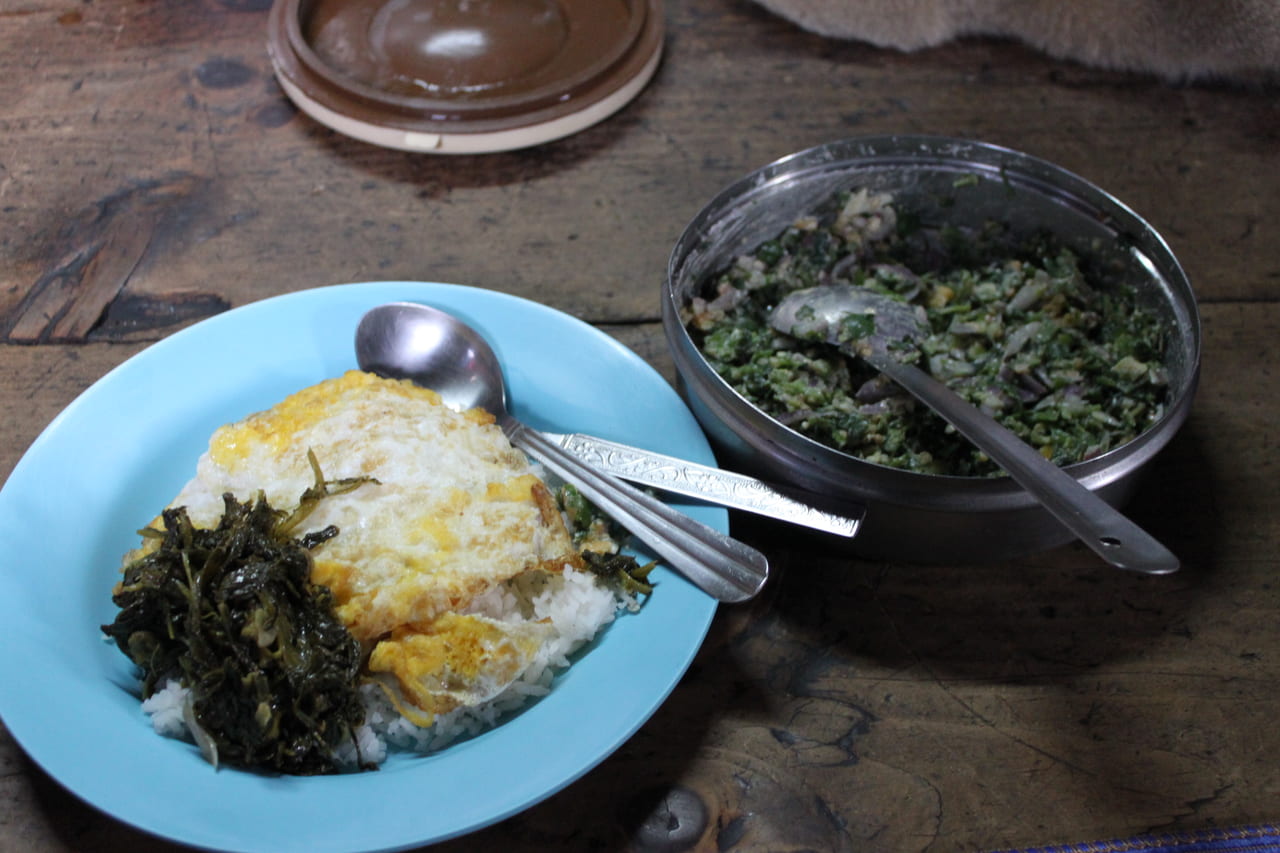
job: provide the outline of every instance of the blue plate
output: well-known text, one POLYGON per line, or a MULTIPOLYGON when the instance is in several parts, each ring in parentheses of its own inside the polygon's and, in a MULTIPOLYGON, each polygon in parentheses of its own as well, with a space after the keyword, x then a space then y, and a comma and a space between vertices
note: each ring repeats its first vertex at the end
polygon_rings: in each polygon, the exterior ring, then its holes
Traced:
MULTIPOLYGON (((441 284, 393 282, 333 286, 267 299, 206 320, 156 344, 107 374, 57 416, 17 465, 0 494, 0 636, 0 718, 29 755, 64 786, 97 808, 149 833, 208 849, 265 853, 393 850, 444 840, 501 820, 547 797, 587 772, 636 732, 674 688, 705 638, 716 602, 661 566, 655 572, 657 591, 641 612, 622 616, 557 680, 551 693, 498 727, 430 756, 393 755, 378 772, 326 777, 276 777, 226 769, 214 770, 186 743, 155 735, 139 706, 139 690, 131 665, 98 629, 115 617, 110 597, 122 554, 137 543, 136 530, 147 523, 192 475, 215 427, 272 405, 289 393, 354 367, 353 334, 361 314, 380 303, 401 300, 425 302, 460 316, 487 336, 505 365, 514 414, 541 428, 592 433, 709 464, 714 458, 696 422, 668 384, 636 355, 596 329, 544 306, 495 292, 441 284)), ((719 508, 684 506, 685 512, 725 531, 728 515, 719 508)))

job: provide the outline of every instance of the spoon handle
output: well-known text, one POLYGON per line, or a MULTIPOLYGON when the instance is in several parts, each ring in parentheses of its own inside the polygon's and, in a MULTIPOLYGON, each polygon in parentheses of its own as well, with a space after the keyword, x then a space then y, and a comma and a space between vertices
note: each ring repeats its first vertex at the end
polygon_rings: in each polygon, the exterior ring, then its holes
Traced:
POLYGON ((542 436, 592 467, 621 479, 673 493, 847 537, 855 535, 865 514, 863 507, 848 507, 845 514, 829 512, 792 497, 772 485, 752 477, 583 434, 565 434, 541 432, 542 436))
POLYGON ((1010 431, 978 410, 943 384, 915 366, 897 361, 891 354, 861 352, 862 356, 877 369, 927 404, 997 463, 1082 541, 1109 563, 1119 568, 1151 574, 1168 574, 1180 568, 1178 558, 1142 529, 1010 431))
POLYGON ((760 552, 705 525, 669 507, 660 501, 608 475, 595 471, 539 433, 508 416, 499 419, 502 428, 514 445, 534 456, 549 470, 577 487, 588 500, 647 544, 673 568, 710 595, 723 602, 742 602, 754 597, 768 578, 768 561, 760 552))

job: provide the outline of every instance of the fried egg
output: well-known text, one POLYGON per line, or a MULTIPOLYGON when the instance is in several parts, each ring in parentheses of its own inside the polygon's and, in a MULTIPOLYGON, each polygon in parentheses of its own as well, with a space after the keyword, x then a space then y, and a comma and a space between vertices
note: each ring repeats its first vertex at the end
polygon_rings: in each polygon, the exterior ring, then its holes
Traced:
POLYGON ((313 454, 326 480, 373 478, 356 489, 322 499, 303 525, 309 531, 336 525, 339 534, 313 549, 312 579, 333 591, 337 615, 368 652, 368 673, 394 688, 397 698, 430 716, 488 700, 518 677, 554 637, 556 626, 527 612, 488 613, 480 602, 493 601, 493 591, 517 587, 528 574, 551 576, 583 564, 550 490, 533 462, 511 445, 489 414, 480 410, 454 411, 435 392, 405 382, 354 371, 296 392, 273 407, 217 429, 197 464, 195 475, 170 504, 184 507, 197 527, 217 524, 227 491, 244 501, 261 490, 274 508, 290 510, 316 478, 307 454, 313 454))

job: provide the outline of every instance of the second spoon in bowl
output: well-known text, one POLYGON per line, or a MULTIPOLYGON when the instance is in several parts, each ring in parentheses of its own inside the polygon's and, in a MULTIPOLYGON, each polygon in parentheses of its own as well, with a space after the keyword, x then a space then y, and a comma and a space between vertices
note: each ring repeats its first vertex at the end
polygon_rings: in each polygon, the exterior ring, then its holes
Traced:
POLYGON ((913 306, 861 286, 832 284, 791 292, 774 307, 769 322, 773 328, 798 339, 832 344, 846 354, 864 360, 940 415, 1002 468, 1086 545, 1114 567, 1151 574, 1167 574, 1179 569, 1179 560, 1154 538, 1029 445, 942 383, 901 357, 913 352, 926 331, 913 306))

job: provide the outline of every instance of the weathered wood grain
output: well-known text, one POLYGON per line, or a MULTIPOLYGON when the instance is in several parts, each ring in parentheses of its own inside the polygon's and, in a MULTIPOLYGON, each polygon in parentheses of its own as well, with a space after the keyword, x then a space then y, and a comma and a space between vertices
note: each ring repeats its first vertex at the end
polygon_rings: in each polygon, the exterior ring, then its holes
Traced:
MULTIPOLYGON (((38 44, 37 56, 7 51, 0 69, 14 84, 0 103, 0 130, 5 136, 5 242, 0 277, 6 292, 27 292, 52 275, 62 286, 106 291, 80 301, 98 305, 114 285, 81 270, 104 235, 140 230, 122 293, 163 301, 177 294, 217 294, 231 305, 308 286, 355 280, 411 278, 469 283, 526 295, 597 322, 656 318, 657 290, 671 245, 685 223, 716 190, 746 171, 798 148, 849 135, 898 131, 970 135, 1046 157, 1098 182, 1147 217, 1168 236, 1205 298, 1260 298, 1280 274, 1280 249, 1264 235, 1275 200, 1270 176, 1280 128, 1276 99, 1255 93, 1168 85, 1052 63, 1013 45, 975 42, 910 57, 816 39, 742 3, 671 3, 668 51, 657 78, 638 100, 609 122, 541 149, 479 157, 434 158, 383 150, 337 136, 293 110, 271 78, 262 11, 205 0, 191 3, 99 4, 84 7, 70 24, 56 5, 4 19, 6 42, 38 44), (165 212, 149 224, 117 218, 119 209, 165 212)), ((0 305, 10 337, 26 341, 50 309, 0 305)), ((110 327, 109 336, 146 336, 146 329, 110 327)), ((80 333, 83 317, 64 331, 80 333)))

